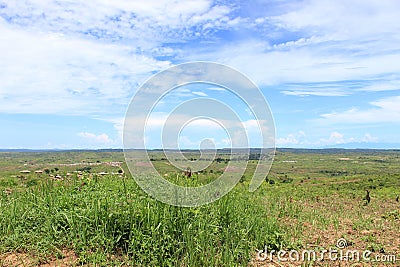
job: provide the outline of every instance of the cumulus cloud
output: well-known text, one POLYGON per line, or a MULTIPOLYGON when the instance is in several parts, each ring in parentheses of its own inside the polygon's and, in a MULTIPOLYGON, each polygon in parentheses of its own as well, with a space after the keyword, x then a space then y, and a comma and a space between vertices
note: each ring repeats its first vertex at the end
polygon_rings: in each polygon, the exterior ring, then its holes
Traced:
POLYGON ((8 113, 71 114, 98 114, 105 110, 112 111, 109 106, 117 104, 125 104, 139 83, 147 77, 151 72, 168 66, 169 62, 158 61, 145 56, 132 55, 132 50, 129 46, 99 43, 92 41, 48 33, 39 34, 11 28, 0 21, 0 30, 2 34, 0 38, 0 86, 1 90, 0 107, 0 112, 8 113))
POLYGON ((276 145, 279 146, 283 147, 286 146, 301 145, 305 145, 305 139, 306 135, 304 131, 298 131, 297 133, 293 133, 289 134, 285 137, 280 137, 276 139, 276 145))
POLYGON ((95 135, 97 134, 86 132, 81 132, 77 134, 79 135, 77 136, 81 137, 86 140, 90 143, 98 144, 103 145, 113 144, 113 140, 110 139, 108 135, 103 133, 104 134, 95 135))
MULTIPOLYGON (((274 138, 275 130, 270 122, 263 120, 250 119, 244 120, 234 120, 234 118, 227 118, 195 116, 188 114, 176 114, 171 115, 164 112, 152 112, 149 117, 145 116, 131 115, 124 120, 127 127, 132 127, 132 129, 126 128, 126 139, 127 143, 135 143, 133 139, 140 139, 143 133, 143 129, 133 128, 133 126, 145 121, 145 131, 146 135, 153 137, 146 145, 156 147, 158 143, 150 143, 153 142, 160 142, 162 135, 167 141, 167 145, 175 144, 179 134, 184 133, 183 135, 190 139, 182 139, 185 145, 192 144, 205 137, 209 138, 213 138, 217 146, 222 147, 232 143, 236 147, 246 147, 250 146, 255 147, 272 146, 274 143, 274 138)), ((119 124, 118 128, 123 126, 119 124)))
MULTIPOLYGON (((400 41, 399 1, 343 1, 314 0, 293 2, 287 1, 260 1, 257 9, 244 2, 236 3, 206 0, 185 1, 181 0, 112 1, 98 0, 42 1, 22 0, 0 2, 0 113, 74 115, 90 117, 111 122, 122 140, 122 117, 131 97, 137 88, 151 75, 172 65, 192 60, 202 60, 215 61, 229 65, 244 73, 264 89, 278 90, 282 95, 304 97, 352 97, 358 94, 379 92, 381 96, 386 92, 389 96, 369 102, 370 106, 361 108, 360 102, 354 103, 354 107, 342 107, 330 112, 325 111, 317 121, 318 125, 400 123, 399 96, 395 96, 400 89, 400 54, 398 48, 400 41)), ((279 145, 307 145, 306 137, 297 132, 277 139, 279 145)), ((343 133, 333 130, 323 138, 317 136, 316 140, 332 144, 350 141, 343 133)), ((177 91, 177 97, 208 96, 200 90, 187 90, 177 91)), ((159 127, 166 121, 163 115, 149 118, 148 128, 159 127)), ((254 128, 254 122, 243 120, 249 134, 254 128)), ((211 87, 209 95, 225 89, 211 87)), ((354 140, 362 138, 372 141, 374 137, 365 135, 354 140)), ((235 140, 243 137, 238 133, 235 140)), ((103 136, 98 141, 107 139, 103 136)))
POLYGON ((2 16, 16 25, 47 31, 62 32, 81 36, 111 40, 119 40, 123 39, 132 40, 141 47, 147 48, 156 47, 159 42, 170 42, 179 37, 181 40, 206 35, 220 28, 232 27, 232 21, 238 21, 235 17, 230 17, 232 9, 229 5, 216 4, 209 0, 182 1, 154 0, 125 1, 121 0, 113 1, 94 0, 90 1, 73 0, 68 2, 40 1, 23 0, 21 1, 12 1, 2 5, 2 16))
POLYGON ((176 61, 199 60, 216 60, 233 66, 244 72, 261 85, 272 85, 296 82, 297 86, 280 91, 284 94, 299 96, 348 96, 353 89, 332 87, 333 82, 386 76, 382 82, 386 82, 387 86, 365 83, 364 90, 396 90, 399 78, 387 75, 400 72, 400 57, 396 44, 400 42, 399 29, 400 21, 397 15, 398 1, 365 1, 361 2, 335 1, 306 1, 296 4, 296 8, 281 10, 276 15, 256 18, 243 18, 236 14, 233 6, 207 0, 185 1, 104 1, 100 0, 85 2, 76 0, 65 2, 55 2, 22 0, 2 4, 0 24, 3 42, 0 42, 0 69, 2 85, 8 98, 19 99, 15 93, 38 95, 26 102, 0 106, 9 112, 36 112, 40 113, 67 112, 67 102, 71 107, 68 111, 98 108, 94 104, 86 105, 92 98, 108 100, 101 103, 96 102, 100 107, 107 102, 126 104, 127 98, 149 75, 170 65, 169 61, 156 60, 158 56, 168 57, 176 61), (201 36, 233 27, 231 22, 245 19, 247 23, 236 23, 236 27, 249 28, 255 32, 271 28, 281 34, 277 36, 264 36, 241 39, 216 46, 204 44, 200 49, 195 46, 189 49, 168 47, 172 43, 183 43, 192 39, 202 40, 201 36), (46 95, 48 99, 61 98, 60 103, 46 107, 40 100, 46 95), (287 31, 288 40, 280 41, 282 31, 287 31), (310 83, 321 82, 319 87, 313 87, 310 83), (332 84, 323 84, 329 80, 332 84))
POLYGON ((362 139, 360 140, 363 142, 376 142, 380 139, 377 139, 379 138, 372 136, 370 133, 366 133, 362 139))
POLYGON ((326 145, 337 144, 342 144, 346 142, 344 138, 344 134, 340 133, 335 131, 331 133, 329 139, 320 139, 320 141, 319 142, 326 145))
POLYGON ((163 45, 179 38, 180 42, 208 34, 219 29, 229 27, 231 9, 228 5, 216 4, 209 0, 181 1, 109 1, 97 0, 88 2, 75 0, 66 2, 38 1, 23 0, 1 3, 0 12, 0 93, 0 112, 9 113, 24 113, 94 115, 101 118, 122 113, 135 90, 152 74, 171 65, 170 61, 155 59, 159 56, 165 57, 165 51, 174 56, 175 50, 163 45))

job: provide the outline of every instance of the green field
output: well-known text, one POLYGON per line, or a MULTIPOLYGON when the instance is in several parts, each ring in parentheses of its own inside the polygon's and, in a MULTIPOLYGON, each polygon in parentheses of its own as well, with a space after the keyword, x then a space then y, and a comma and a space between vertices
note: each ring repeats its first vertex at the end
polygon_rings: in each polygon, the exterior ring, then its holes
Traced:
MULTIPOLYGON (((245 173, 236 187, 227 195, 211 204, 195 208, 174 207, 159 202, 147 196, 136 184, 124 162, 123 152, 117 151, 6 152, 0 152, 0 266, 126 266, 290 266, 282 263, 256 260, 257 251, 261 249, 276 250, 296 250, 309 249, 320 250, 334 248, 338 239, 345 238, 348 249, 367 250, 378 256, 395 255, 398 263, 367 262, 365 266, 395 266, 400 264, 400 202, 395 200, 400 194, 400 151, 346 150, 286 150, 277 150, 271 171, 260 188, 251 194, 247 191, 257 160, 250 160, 245 173), (371 203, 365 201, 366 190, 370 191, 371 203)), ((188 178, 175 168, 158 152, 152 152, 152 164, 168 179, 176 183, 196 186, 208 183, 218 177, 228 165, 227 155, 222 155, 205 170, 188 178)), ((338 266, 336 262, 297 261, 294 266, 338 266)), ((138 177, 142 173, 132 173, 138 177)))

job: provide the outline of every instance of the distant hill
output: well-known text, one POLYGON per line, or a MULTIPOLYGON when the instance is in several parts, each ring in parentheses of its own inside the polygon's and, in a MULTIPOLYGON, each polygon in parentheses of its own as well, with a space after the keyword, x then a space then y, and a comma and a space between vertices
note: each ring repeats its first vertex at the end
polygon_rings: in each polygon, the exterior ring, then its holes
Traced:
POLYGON ((278 153, 279 152, 286 152, 303 154, 304 153, 328 154, 351 153, 370 153, 389 152, 400 152, 400 149, 382 149, 360 148, 326 148, 312 149, 290 148, 277 148, 278 153))
POLYGON ((91 152, 89 151, 98 152, 123 152, 123 149, 0 149, 0 152, 91 152))
POLYGON ((363 142, 351 142, 353 143, 348 143, 335 145, 333 146, 329 146, 329 148, 337 148, 356 149, 400 149, 400 143, 381 143, 363 142))
MULTIPOLYGON (((304 153, 317 153, 322 154, 352 152, 378 152, 391 151, 400 152, 400 144, 394 143, 348 143, 322 148, 287 148, 281 147, 275 149, 279 152, 304 153)), ((0 149, 0 152, 101 152, 123 152, 123 149, 0 149)), ((247 153, 248 149, 233 149, 226 148, 222 149, 218 149, 218 153, 226 154, 235 153, 247 153)), ((261 152, 261 148, 250 148, 250 154, 256 154, 261 152)), ((185 149, 184 152, 198 152, 198 150, 194 149, 185 149)), ((163 149, 151 149, 147 151, 160 152, 164 150, 163 149)), ((173 150, 167 150, 168 151, 175 151, 173 150)), ((139 149, 139 150, 143 151, 143 149, 139 149)))

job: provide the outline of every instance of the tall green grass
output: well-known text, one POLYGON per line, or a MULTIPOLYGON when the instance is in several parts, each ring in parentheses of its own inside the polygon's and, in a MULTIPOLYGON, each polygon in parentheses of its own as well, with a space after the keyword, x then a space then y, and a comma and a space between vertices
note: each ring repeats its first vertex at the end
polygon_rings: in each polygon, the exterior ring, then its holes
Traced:
POLYGON ((145 195, 132 179, 125 179, 109 176, 107 177, 83 181, 76 178, 70 181, 55 181, 49 180, 20 192, 15 192, 8 196, 3 193, 0 198, 0 250, 5 251, 20 250, 35 254, 45 259, 49 254, 56 255, 63 249, 71 249, 80 256, 80 264, 90 263, 99 265, 122 264, 141 266, 246 266, 255 254, 256 249, 263 249, 266 244, 271 249, 278 249, 286 245, 276 220, 268 216, 269 210, 259 201, 258 196, 247 192, 247 186, 239 185, 230 193, 214 203, 196 208, 175 207, 161 203, 145 195))

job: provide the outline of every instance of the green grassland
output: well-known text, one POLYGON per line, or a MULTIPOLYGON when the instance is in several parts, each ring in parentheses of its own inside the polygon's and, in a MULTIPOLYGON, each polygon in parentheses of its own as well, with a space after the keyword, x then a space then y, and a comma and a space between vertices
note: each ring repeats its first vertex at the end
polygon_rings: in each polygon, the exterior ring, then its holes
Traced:
MULTIPOLYGON (((73 254, 73 262, 62 266, 111 266, 266 266, 254 259, 258 249, 303 249, 307 248, 328 249, 335 246, 337 238, 345 238, 352 249, 369 250, 379 255, 394 254, 400 260, 400 203, 395 200, 400 194, 400 151, 372 151, 318 150, 312 151, 278 150, 270 172, 261 187, 253 193, 247 191, 257 160, 249 160, 247 168, 239 183, 231 192, 214 203, 196 208, 173 207, 159 202, 146 195, 136 184, 124 162, 123 152, 117 151, 0 152, 0 256, 0 265, 9 266, 7 255, 19 255, 11 266, 32 266, 63 261, 68 255, 73 254), (371 202, 367 203, 364 199, 367 188, 371 193, 371 202), (26 169, 30 173, 20 173, 26 169)), ((150 157, 155 167, 168 179, 177 184, 196 186, 208 183, 223 173, 229 161, 227 154, 221 154, 207 169, 188 178, 166 160, 160 152, 151 152, 150 157)), ((191 151, 186 156, 194 159, 199 156, 191 151)), ((302 266, 313 266, 314 262, 306 262, 302 266)), ((334 266, 329 263, 317 266, 334 266)), ((389 261, 388 266, 397 264, 389 261)), ((132 173, 138 177, 142 173, 132 173)), ((373 266, 379 263, 368 263, 373 266)))

